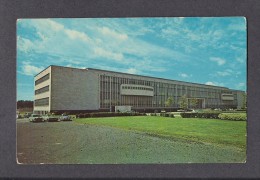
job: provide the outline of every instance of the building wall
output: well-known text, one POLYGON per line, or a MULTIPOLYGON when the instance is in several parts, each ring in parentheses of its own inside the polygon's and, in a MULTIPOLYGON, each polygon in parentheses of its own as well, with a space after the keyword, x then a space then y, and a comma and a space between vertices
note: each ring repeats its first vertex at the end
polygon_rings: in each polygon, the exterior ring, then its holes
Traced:
POLYGON ((80 69, 56 66, 50 66, 35 77, 35 81, 49 73, 51 78, 35 86, 35 90, 38 90, 49 85, 49 91, 35 95, 35 100, 43 98, 49 97, 49 104, 42 106, 35 106, 35 110, 39 111, 92 110, 111 110, 113 106, 132 106, 133 108, 151 108, 153 109, 166 107, 165 103, 169 97, 173 97, 173 105, 170 107, 178 108, 180 99, 184 94, 190 101, 194 98, 198 100, 200 108, 217 108, 242 106, 243 101, 243 97, 239 91, 233 90, 223 87, 213 86, 163 79, 115 72, 92 69, 80 69))
POLYGON ((98 98, 97 94, 98 90, 97 84, 98 80, 96 74, 90 73, 83 69, 68 68, 53 66, 52 69, 51 104, 51 111, 62 110, 93 110, 99 108, 97 98, 98 98))
POLYGON ((228 88, 191 83, 148 77, 112 72, 105 71, 99 70, 91 70, 100 73, 100 108, 109 108, 112 106, 116 106, 129 105, 135 108, 139 107, 148 108, 160 108, 165 107, 165 103, 169 97, 173 97, 174 102, 172 107, 179 107, 178 103, 181 96, 186 95, 190 99, 195 98, 201 101, 201 108, 233 107, 235 105, 235 101, 225 100, 224 102, 222 99, 222 93, 231 94, 235 100, 235 95, 228 88), (122 86, 128 85, 136 87, 140 86, 149 87, 153 88, 153 92, 147 91, 147 94, 145 96, 143 90, 127 89, 128 90, 122 89, 122 86))
MULTIPOLYGON (((35 101, 34 104, 34 112, 37 113, 43 113, 45 111, 50 111, 50 90, 49 91, 38 94, 35 94, 34 99, 36 101, 45 98, 49 98, 49 101, 48 105, 41 105, 39 106, 35 105, 35 101)), ((45 76, 45 75, 49 74, 49 79, 42 82, 36 85, 35 85, 34 89, 34 93, 37 89, 38 90, 47 86, 49 86, 49 90, 50 88, 51 90, 51 67, 48 67, 48 68, 44 70, 34 78, 34 83, 38 80, 45 76)))

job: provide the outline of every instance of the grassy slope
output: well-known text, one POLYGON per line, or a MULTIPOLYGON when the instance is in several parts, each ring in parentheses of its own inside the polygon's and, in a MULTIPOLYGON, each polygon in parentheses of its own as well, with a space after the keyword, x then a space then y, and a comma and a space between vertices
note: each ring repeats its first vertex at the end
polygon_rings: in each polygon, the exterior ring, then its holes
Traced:
POLYGON ((200 142, 207 143, 211 143, 219 145, 229 145, 240 148, 245 149, 246 145, 246 122, 242 121, 229 121, 209 119, 203 119, 191 118, 187 119, 179 118, 171 118, 148 116, 136 116, 134 117, 118 117, 96 118, 76 119, 75 121, 78 123, 102 125, 124 129, 140 131, 154 135, 163 136, 176 139, 183 140, 200 142))

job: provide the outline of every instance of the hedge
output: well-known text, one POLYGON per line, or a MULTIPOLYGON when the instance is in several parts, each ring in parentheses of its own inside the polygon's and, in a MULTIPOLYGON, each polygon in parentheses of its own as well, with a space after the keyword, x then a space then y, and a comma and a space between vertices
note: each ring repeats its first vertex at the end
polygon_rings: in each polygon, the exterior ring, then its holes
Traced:
POLYGON ((218 116, 218 117, 223 120, 227 120, 238 121, 245 121, 247 120, 247 116, 246 113, 223 113, 218 116))
POLYGON ((160 113, 160 116, 165 117, 169 117, 174 118, 174 114, 168 113, 160 113))
POLYGON ((237 121, 246 121, 247 117, 246 113, 215 113, 217 112, 212 113, 206 112, 208 113, 180 113, 181 117, 184 118, 199 118, 216 119, 228 120, 237 121))
POLYGON ((180 113, 181 117, 184 118, 205 118, 214 119, 218 119, 218 117, 220 113, 207 112, 205 113, 180 113))
POLYGON ((97 113, 81 113, 76 115, 76 118, 85 118, 100 117, 109 117, 124 116, 144 116, 147 114, 143 113, 137 113, 139 112, 133 113, 124 113, 108 112, 101 112, 97 113))

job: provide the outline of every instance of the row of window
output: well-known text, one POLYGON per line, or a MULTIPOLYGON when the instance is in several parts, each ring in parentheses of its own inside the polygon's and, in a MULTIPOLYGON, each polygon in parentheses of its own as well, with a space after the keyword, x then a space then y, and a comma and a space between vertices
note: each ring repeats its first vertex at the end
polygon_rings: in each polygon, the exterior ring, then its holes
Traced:
POLYGON ((49 97, 45 98, 35 100, 34 105, 37 106, 45 106, 49 105, 49 97))
POLYGON ((152 88, 142 87, 126 86, 122 86, 122 89, 129 89, 138 90, 142 90, 153 91, 153 89, 152 88))
POLYGON ((233 97, 233 94, 222 94, 223 97, 233 97))
POLYGON ((35 95, 38 94, 45 93, 43 92, 48 92, 49 90, 49 86, 50 85, 46 86, 37 90, 35 90, 35 95))
POLYGON ((49 79, 50 76, 49 73, 39 79, 35 81, 35 85, 37 85, 49 79))
POLYGON ((178 105, 178 98, 184 95, 188 97, 204 98, 213 100, 208 102, 206 99, 205 105, 207 106, 221 104, 221 93, 231 93, 231 91, 213 87, 203 87, 193 86, 193 84, 189 85, 172 84, 168 83, 142 80, 125 78, 123 77, 112 77, 104 75, 100 75, 100 108, 107 108, 111 102, 111 105, 124 105, 127 103, 133 104, 136 106, 142 106, 142 103, 139 103, 139 97, 133 100, 128 100, 127 97, 120 96, 120 85, 123 91, 124 89, 149 90, 142 86, 151 86, 150 90, 154 92, 153 102, 149 100, 147 105, 149 104, 155 107, 164 106, 166 101, 168 97, 172 96, 175 100, 174 104, 178 105), (140 85, 141 87, 137 87, 140 85))

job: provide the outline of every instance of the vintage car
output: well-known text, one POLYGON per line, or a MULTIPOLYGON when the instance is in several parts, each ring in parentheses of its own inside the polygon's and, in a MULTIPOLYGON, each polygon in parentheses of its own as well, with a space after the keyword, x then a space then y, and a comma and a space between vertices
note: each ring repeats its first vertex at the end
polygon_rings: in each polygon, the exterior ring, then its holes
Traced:
POLYGON ((59 119, 61 120, 59 121, 71 121, 71 117, 70 116, 66 114, 62 114, 59 119))
POLYGON ((59 120, 59 118, 55 116, 49 115, 47 115, 43 117, 44 121, 53 122, 58 122, 59 120))
POLYGON ((32 122, 44 122, 44 121, 43 117, 37 114, 31 114, 30 118, 29 116, 29 121, 32 122))

